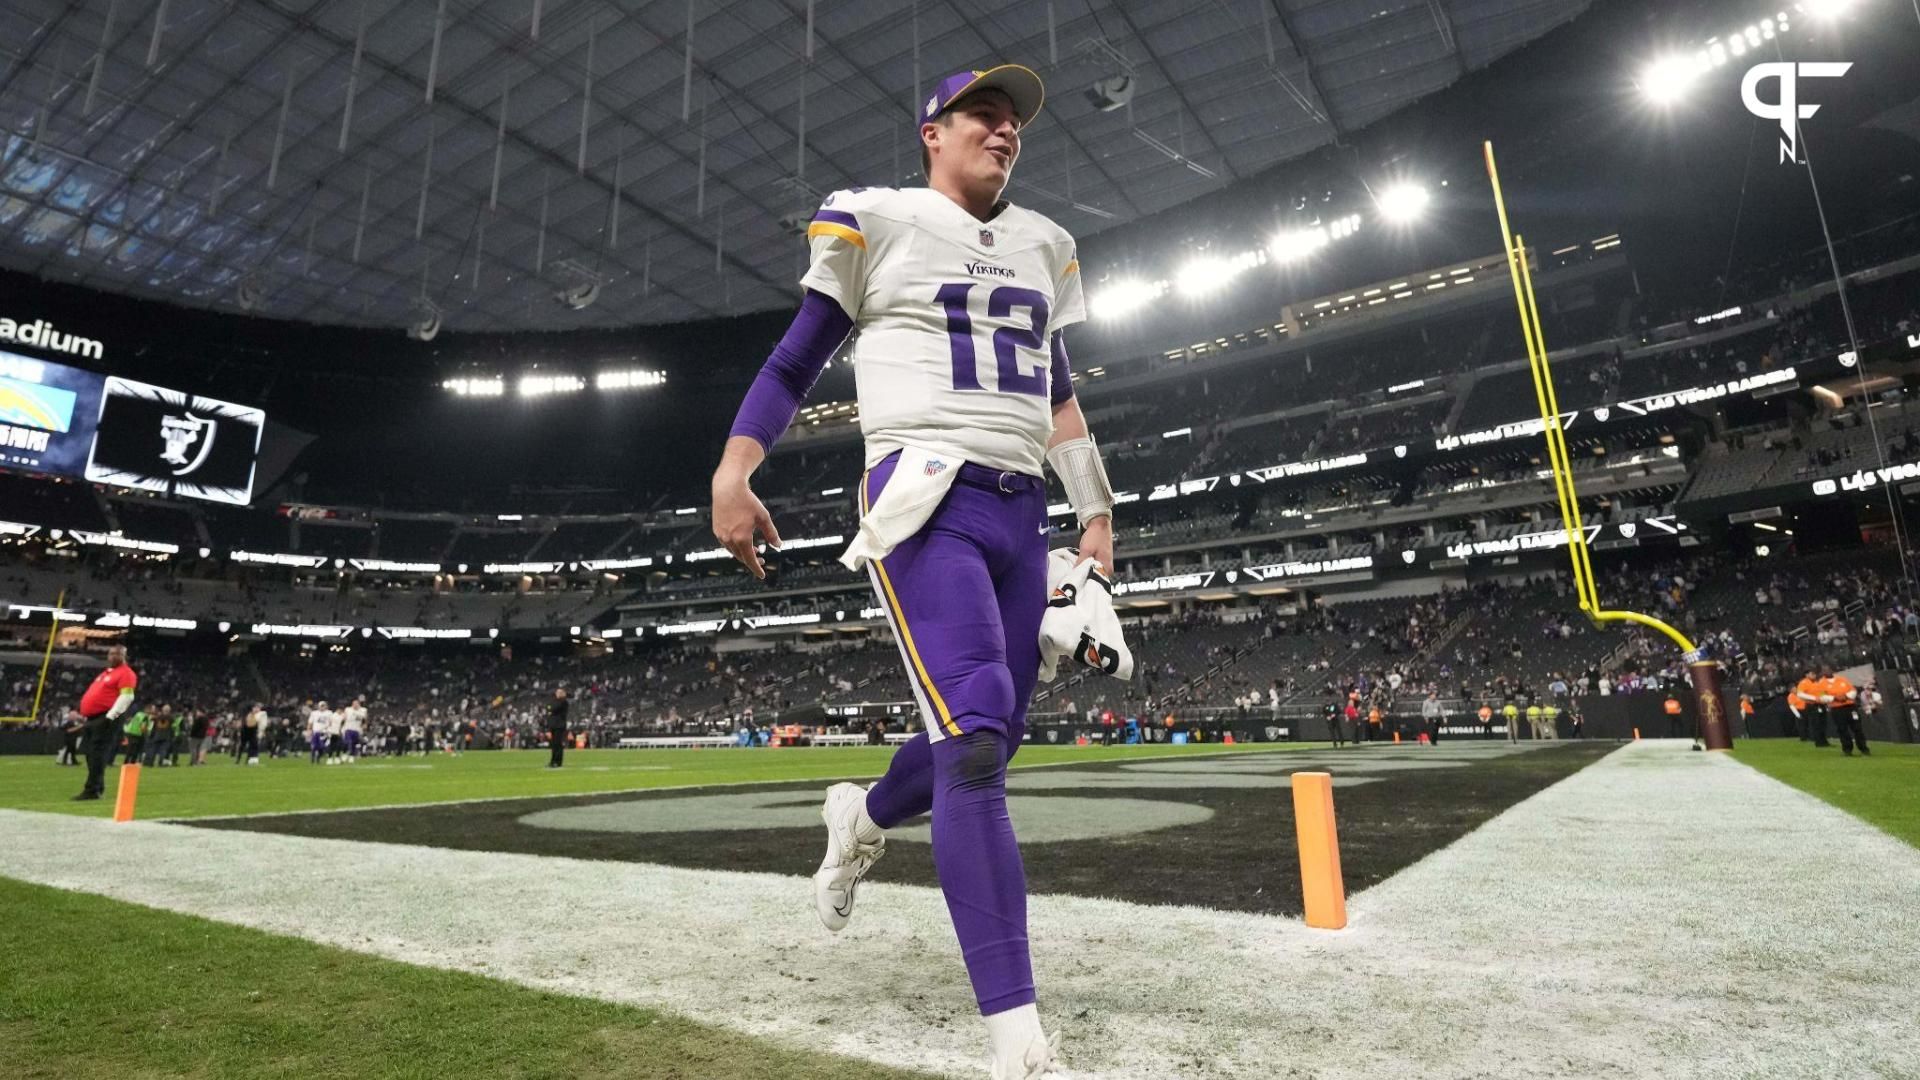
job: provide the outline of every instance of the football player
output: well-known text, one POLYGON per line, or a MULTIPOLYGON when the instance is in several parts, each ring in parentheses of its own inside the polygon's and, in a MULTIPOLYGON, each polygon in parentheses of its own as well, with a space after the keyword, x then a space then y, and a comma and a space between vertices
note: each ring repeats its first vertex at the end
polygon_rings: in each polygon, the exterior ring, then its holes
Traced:
POLYGON ((830 196, 809 224, 810 258, 801 310, 745 397, 712 484, 715 537, 759 578, 766 573, 755 547, 756 532, 777 550, 780 536, 748 478, 787 427, 824 366, 857 327, 849 352, 857 384, 866 466, 857 497, 864 526, 846 561, 866 568, 899 646, 927 728, 895 753, 885 776, 870 788, 836 784, 826 797, 827 852, 814 878, 817 912, 830 931, 848 924, 858 883, 884 851, 884 830, 931 810, 934 860, 987 1033, 994 1079, 1023 1080, 1053 1073, 1058 1045, 1039 1022, 1029 954, 1024 870, 1006 805, 1005 768, 1021 741, 1040 662, 1038 632, 1047 597, 1048 516, 1044 464, 1059 474, 1081 525, 1080 553, 1112 568, 1112 491, 1073 390, 1062 331, 1087 317, 1074 240, 1052 220, 1002 199, 1027 127, 1041 110, 1041 79, 1022 66, 950 75, 920 106, 924 188, 844 190, 830 196), (900 523, 925 518, 910 534, 900 523), (880 502, 891 486, 902 496, 880 502))

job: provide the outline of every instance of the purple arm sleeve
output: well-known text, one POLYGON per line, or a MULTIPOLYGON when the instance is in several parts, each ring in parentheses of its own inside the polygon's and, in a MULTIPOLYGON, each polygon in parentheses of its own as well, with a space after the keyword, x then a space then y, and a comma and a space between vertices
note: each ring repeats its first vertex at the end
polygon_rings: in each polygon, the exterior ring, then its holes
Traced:
POLYGON ((729 436, 748 436, 768 451, 793 421, 799 406, 852 328, 852 320, 834 299, 820 292, 808 289, 798 314, 763 366, 737 412, 729 436))
POLYGON ((1075 396, 1071 380, 1071 370, 1064 343, 1063 331, 1055 331, 1051 338, 1051 385, 1050 400, 1052 405, 1056 407, 1075 396))

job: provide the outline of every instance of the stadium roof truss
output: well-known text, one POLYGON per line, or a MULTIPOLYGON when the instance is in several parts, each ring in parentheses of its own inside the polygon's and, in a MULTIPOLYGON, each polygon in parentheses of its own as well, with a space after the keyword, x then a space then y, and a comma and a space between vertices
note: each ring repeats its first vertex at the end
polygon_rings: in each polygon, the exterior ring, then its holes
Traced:
POLYGON ((1013 60, 1041 70, 1052 90, 1010 194, 1084 235, 1152 214, 1317 148, 1437 90, 1579 14, 1587 0, 914 0, 0 0, 0 267, 117 292, 320 323, 401 326, 431 307, 457 330, 559 329, 678 321, 789 305, 805 255, 794 226, 833 188, 919 182, 914 102, 949 70, 1013 60), (1098 80, 1131 74, 1131 101, 1102 111, 1083 92, 1098 80), (599 286, 586 306, 564 302, 587 283, 599 286))

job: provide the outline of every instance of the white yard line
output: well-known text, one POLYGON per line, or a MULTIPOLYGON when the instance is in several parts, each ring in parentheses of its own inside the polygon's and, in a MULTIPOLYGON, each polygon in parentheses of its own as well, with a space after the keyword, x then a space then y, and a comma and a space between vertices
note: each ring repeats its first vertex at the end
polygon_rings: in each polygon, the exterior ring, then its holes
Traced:
MULTIPOLYGON (((1640 743, 1538 794, 1350 903, 1353 926, 1329 935, 1287 919, 1049 895, 1030 905, 1044 1017, 1067 1026, 1074 1075, 1161 1080, 1170 1077, 1771 1077, 1920 1075, 1911 1003, 1920 999, 1919 851, 1721 755, 1689 754, 1683 744, 1640 743)), ((541 988, 655 1007, 755 1035, 897 1065, 978 1077, 980 1034, 939 892, 881 883, 864 890, 853 928, 836 938, 816 925, 803 878, 444 850, 0 811, 0 874, 198 914, 410 962, 473 971, 541 988)))

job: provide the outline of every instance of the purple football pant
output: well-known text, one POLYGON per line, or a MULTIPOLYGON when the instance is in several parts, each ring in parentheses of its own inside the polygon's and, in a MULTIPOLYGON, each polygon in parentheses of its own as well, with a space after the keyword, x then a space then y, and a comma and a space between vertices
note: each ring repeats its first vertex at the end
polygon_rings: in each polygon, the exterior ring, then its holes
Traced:
MULTIPOLYGON (((982 1015, 989 1015, 1036 1001, 1027 938, 1024 870, 1006 804, 1006 766, 1021 741, 1039 666, 1038 630, 1046 603, 1047 516, 1044 484, 1039 478, 966 466, 924 528, 868 569, 902 653, 927 729, 897 751, 884 778, 867 795, 867 814, 884 829, 931 810, 933 858, 982 1015)), ((897 455, 884 459, 863 478, 863 508, 879 497, 897 462, 897 455)))
POLYGON ((357 757, 362 737, 360 732, 348 730, 344 732, 342 737, 347 755, 357 757))

